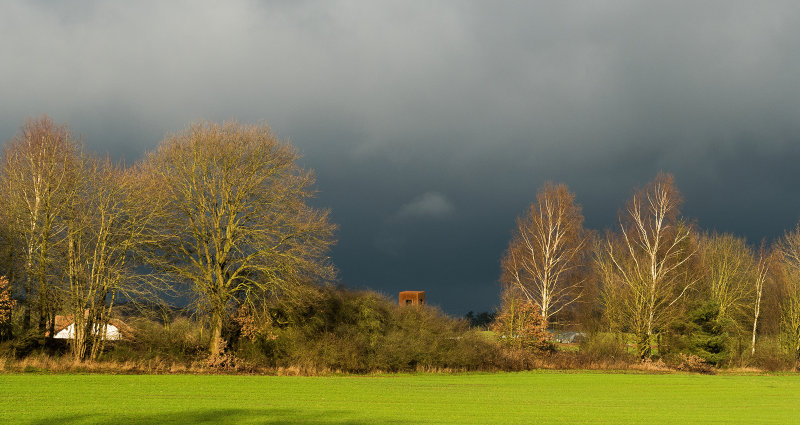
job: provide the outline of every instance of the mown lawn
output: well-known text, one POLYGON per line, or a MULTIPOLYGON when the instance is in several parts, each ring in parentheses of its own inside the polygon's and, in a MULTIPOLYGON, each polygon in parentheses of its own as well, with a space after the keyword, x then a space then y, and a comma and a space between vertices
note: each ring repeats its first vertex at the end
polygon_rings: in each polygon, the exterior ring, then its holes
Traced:
POLYGON ((602 423, 800 423, 800 375, 730 376, 616 374, 602 373, 527 372, 488 374, 440 374, 316 377, 149 375, 98 375, 30 374, 0 375, 0 423, 62 424, 81 423, 168 423, 343 424, 408 423, 441 424, 602 423))

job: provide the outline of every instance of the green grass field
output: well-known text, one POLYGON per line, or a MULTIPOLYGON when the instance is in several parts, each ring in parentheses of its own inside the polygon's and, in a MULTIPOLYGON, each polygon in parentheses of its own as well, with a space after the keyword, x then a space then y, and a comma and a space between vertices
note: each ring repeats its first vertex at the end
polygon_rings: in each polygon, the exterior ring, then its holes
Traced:
POLYGON ((152 375, 101 375, 33 374, 0 375, 0 423, 62 424, 81 423, 235 423, 276 424, 291 423, 324 424, 420 423, 429 424, 612 423, 800 423, 800 376, 667 375, 541 372, 487 374, 441 374, 311 377, 152 375))

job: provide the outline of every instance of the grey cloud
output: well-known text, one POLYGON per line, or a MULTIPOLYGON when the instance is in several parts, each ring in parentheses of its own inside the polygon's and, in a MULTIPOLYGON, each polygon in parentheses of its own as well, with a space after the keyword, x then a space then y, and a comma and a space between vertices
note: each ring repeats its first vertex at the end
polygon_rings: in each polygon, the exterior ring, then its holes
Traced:
POLYGON ((488 3, 481 1, 406 2, 334 1, 257 2, 171 2, 3 2, 0 15, 0 139, 10 139, 25 117, 46 113, 83 135, 90 148, 130 162, 139 158, 165 135, 200 119, 266 122, 303 152, 305 165, 318 172, 318 205, 329 207, 341 229, 333 256, 346 283, 391 292, 412 282, 425 288, 450 312, 491 308, 499 259, 516 215, 535 197, 536 189, 546 180, 564 181, 576 192, 590 226, 598 228, 614 225, 616 213, 634 186, 643 184, 661 170, 674 172, 687 201, 684 210, 702 224, 746 235, 752 240, 778 235, 800 216, 797 163, 800 159, 800 84, 800 10, 794 1, 633 2, 629 1, 488 3), (427 188, 435 188, 460 209, 441 220, 389 220, 427 188), (752 200, 770 207, 758 212, 752 200))
POLYGON ((395 220, 400 220, 420 218, 442 218, 452 214, 455 210, 454 206, 443 194, 436 192, 426 192, 409 202, 403 205, 391 218, 395 220))

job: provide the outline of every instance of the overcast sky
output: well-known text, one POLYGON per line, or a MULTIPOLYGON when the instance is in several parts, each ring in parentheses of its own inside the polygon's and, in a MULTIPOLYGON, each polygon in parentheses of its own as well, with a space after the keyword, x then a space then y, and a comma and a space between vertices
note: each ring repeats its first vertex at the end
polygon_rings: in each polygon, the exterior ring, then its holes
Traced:
POLYGON ((704 228, 736 233, 752 242, 775 237, 796 224, 800 215, 800 13, 796 1, 643 2, 639 1, 460 2, 346 1, 104 2, 0 1, 0 140, 10 140, 25 118, 47 114, 83 135, 88 148, 132 163, 164 137, 198 120, 228 120, 266 123, 301 150, 305 165, 317 171, 319 194, 314 204, 330 208, 340 228, 332 257, 346 286, 372 288, 394 297, 399 290, 426 290, 428 301, 453 314, 490 310, 498 303, 499 262, 515 220, 547 179, 567 183, 583 206, 587 225, 598 230, 615 225, 617 211, 636 187, 644 184, 662 170, 673 173, 685 199, 684 213, 704 228))

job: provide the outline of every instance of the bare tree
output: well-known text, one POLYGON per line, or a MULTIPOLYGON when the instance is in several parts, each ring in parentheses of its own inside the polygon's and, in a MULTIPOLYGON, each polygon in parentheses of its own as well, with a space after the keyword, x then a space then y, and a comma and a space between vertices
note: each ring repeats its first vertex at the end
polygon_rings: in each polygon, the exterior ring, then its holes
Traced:
POLYGON ((31 314, 33 306, 37 308, 38 330, 44 335, 46 323, 52 324, 56 308, 54 285, 54 247, 63 237, 63 232, 58 227, 58 218, 74 193, 75 163, 78 149, 66 125, 57 125, 49 118, 44 116, 35 120, 28 120, 6 148, 3 164, 3 185, 8 195, 7 216, 13 237, 22 242, 21 252, 24 301, 23 327, 28 330, 31 326, 31 314))
POLYGON ((749 314, 748 309, 752 302, 755 290, 752 282, 757 281, 758 266, 755 255, 744 239, 730 234, 714 234, 701 235, 699 242, 699 257, 701 265, 703 286, 708 292, 708 297, 718 305, 719 311, 719 318, 726 319, 738 326, 749 314))
POLYGON ((588 243, 588 237, 582 226, 583 220, 580 206, 574 202, 574 196, 564 184, 546 183, 537 194, 537 201, 531 205, 524 217, 519 217, 510 243, 501 264, 501 281, 506 285, 514 288, 539 307, 546 328, 552 317, 577 300, 580 296, 579 288, 581 281, 578 275, 588 243))
POLYGON ((751 347, 751 355, 755 353, 758 324, 761 310, 762 297, 767 276, 769 272, 771 256, 766 251, 764 242, 762 243, 753 277, 753 284, 755 293, 753 309, 753 321, 751 347))
POLYGON ((326 253, 333 240, 334 226, 329 223, 327 211, 314 210, 305 203, 312 195, 313 175, 297 166, 298 152, 287 143, 279 141, 267 127, 203 123, 192 126, 184 132, 167 137, 155 152, 146 157, 146 169, 153 177, 163 201, 165 214, 161 219, 158 249, 153 250, 148 262, 163 272, 169 280, 188 283, 201 308, 209 313, 212 330, 210 353, 214 357, 223 351, 222 330, 223 322, 237 303, 252 303, 265 294, 274 294, 304 283, 332 277, 334 272, 326 253))
POLYGON ((643 358, 650 356, 654 336, 675 316, 677 303, 697 279, 688 274, 688 263, 695 253, 692 243, 690 227, 679 219, 679 208, 682 200, 671 175, 662 173, 643 189, 636 191, 624 210, 620 214, 620 236, 609 234, 603 248, 599 253, 596 263, 604 280, 603 296, 608 314, 617 315, 612 320, 636 333, 639 355, 643 358))
POLYGON ((64 280, 67 284, 64 290, 67 310, 73 315, 75 331, 72 350, 75 360, 94 359, 103 351, 107 326, 112 315, 113 308, 119 296, 130 302, 142 296, 134 267, 130 264, 136 248, 143 243, 150 225, 159 212, 159 207, 146 191, 148 187, 141 184, 137 170, 115 166, 109 161, 83 155, 81 159, 81 169, 78 195, 73 197, 68 209, 64 212, 67 240, 66 256, 67 262, 64 268, 64 280))
POLYGON ((781 284, 781 326, 785 340, 796 360, 800 362, 800 225, 792 231, 787 232, 777 243, 776 252, 779 259, 779 273, 781 284))

